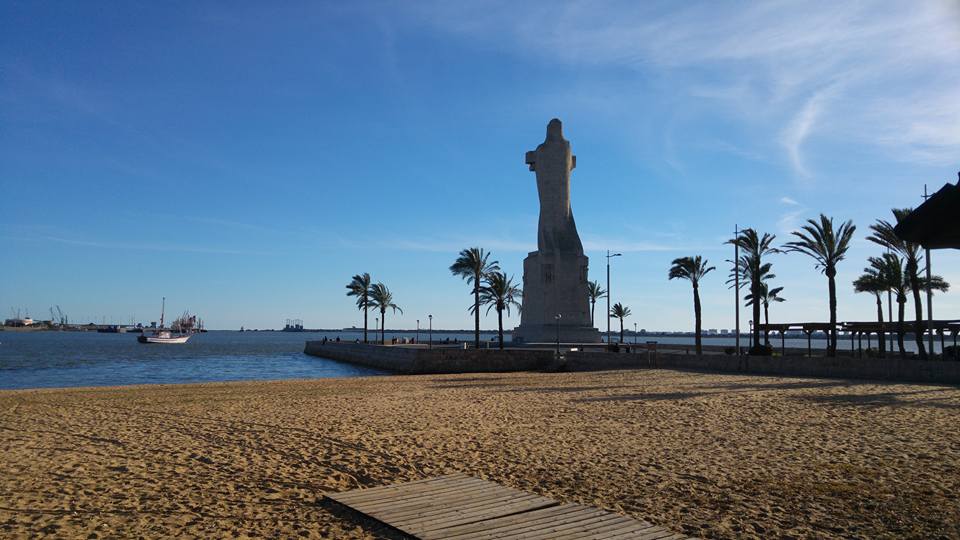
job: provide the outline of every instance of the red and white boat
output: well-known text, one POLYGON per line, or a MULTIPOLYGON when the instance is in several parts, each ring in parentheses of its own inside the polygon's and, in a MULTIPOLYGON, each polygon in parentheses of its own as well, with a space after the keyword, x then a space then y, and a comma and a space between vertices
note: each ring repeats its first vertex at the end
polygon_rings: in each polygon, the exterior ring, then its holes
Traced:
POLYGON ((163 297, 161 315, 159 328, 155 329, 149 336, 146 331, 137 338, 139 343, 150 344, 182 344, 188 341, 192 334, 188 333, 182 333, 182 326, 180 332, 176 334, 169 330, 163 329, 164 322, 165 302, 165 297, 163 297))

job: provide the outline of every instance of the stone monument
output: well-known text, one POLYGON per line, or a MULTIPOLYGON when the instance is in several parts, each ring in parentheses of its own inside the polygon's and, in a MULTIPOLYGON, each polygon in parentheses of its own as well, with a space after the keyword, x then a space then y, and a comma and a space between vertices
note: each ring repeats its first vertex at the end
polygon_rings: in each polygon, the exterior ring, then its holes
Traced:
POLYGON ((559 338, 561 342, 600 342, 600 333, 591 325, 588 292, 588 259, 584 254, 571 209, 570 192, 570 174, 577 164, 569 142, 563 138, 561 121, 553 118, 547 126, 546 140, 534 150, 526 153, 526 161, 531 171, 535 171, 540 204, 538 236, 538 250, 528 254, 524 261, 523 287, 521 323, 513 332, 512 340, 517 343, 554 342, 557 338, 559 314, 559 338))

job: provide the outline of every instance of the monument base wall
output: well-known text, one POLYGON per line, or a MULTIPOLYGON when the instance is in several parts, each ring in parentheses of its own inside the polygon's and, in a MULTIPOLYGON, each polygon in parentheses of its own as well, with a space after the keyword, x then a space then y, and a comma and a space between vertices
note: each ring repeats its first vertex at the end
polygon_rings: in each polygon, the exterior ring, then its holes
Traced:
MULTIPOLYGON (((511 342, 517 344, 544 343, 554 343, 557 339, 557 324, 522 324, 515 328, 512 333, 511 342)), ((598 329, 587 326, 574 326, 560 324, 560 343, 596 343, 602 340, 598 329)))

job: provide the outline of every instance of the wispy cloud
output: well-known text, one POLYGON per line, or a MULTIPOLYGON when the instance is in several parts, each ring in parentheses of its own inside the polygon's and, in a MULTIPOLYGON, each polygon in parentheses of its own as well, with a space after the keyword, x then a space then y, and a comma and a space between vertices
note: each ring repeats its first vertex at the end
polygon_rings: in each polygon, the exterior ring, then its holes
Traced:
POLYGON ((824 90, 816 93, 808 99, 800 110, 782 133, 782 142, 789 156, 791 164, 797 174, 802 177, 809 177, 810 173, 807 168, 801 153, 801 146, 812 133, 818 119, 821 115, 824 105, 824 101, 828 91, 824 90))
POLYGON ((608 66, 658 70, 657 77, 671 77, 671 91, 731 108, 731 116, 749 128, 760 141, 779 133, 787 163, 803 178, 812 176, 803 148, 813 136, 867 144, 881 151, 896 150, 893 158, 924 163, 954 161, 960 149, 960 3, 950 0, 911 2, 856 0, 846 2, 791 0, 773 2, 664 4, 615 0, 564 4, 531 1, 520 3, 482 2, 464 10, 463 3, 423 2, 412 8, 420 21, 484 44, 546 61, 583 66, 608 66))
POLYGON ((786 235, 798 229, 802 216, 809 209, 797 201, 787 196, 782 196, 779 201, 783 205, 789 208, 782 213, 777 221, 777 229, 781 234, 786 235))
POLYGON ((795 200, 789 197, 785 196, 784 196, 780 198, 780 202, 783 204, 793 206, 799 206, 800 204, 795 200))

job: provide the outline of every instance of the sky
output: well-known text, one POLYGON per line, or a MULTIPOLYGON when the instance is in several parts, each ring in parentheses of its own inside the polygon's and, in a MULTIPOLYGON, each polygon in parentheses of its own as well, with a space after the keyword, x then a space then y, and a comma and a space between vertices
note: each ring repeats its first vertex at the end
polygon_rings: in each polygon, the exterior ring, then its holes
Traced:
MULTIPOLYGON (((363 322, 344 286, 355 273, 367 272, 390 288, 404 313, 388 314, 388 328, 424 326, 430 313, 437 328, 472 328, 470 287, 447 270, 460 249, 483 246, 520 282, 523 257, 536 248, 538 205, 535 180, 523 156, 543 141, 548 120, 559 117, 578 160, 571 182, 573 211, 594 279, 605 281, 605 250, 623 252, 612 265, 612 299, 632 308, 626 325, 653 330, 692 330, 692 295, 689 283, 666 280, 673 258, 700 254, 719 268, 702 283, 704 328, 733 328, 734 294, 725 284, 734 226, 771 232, 781 245, 802 222, 821 213, 857 224, 856 238, 838 270, 839 320, 873 320, 874 300, 849 286, 879 248, 865 240, 871 222, 893 219, 889 209, 919 205, 925 184, 933 191, 956 179, 960 163, 960 3, 954 0, 815 2, 500 2, 18 2, 0 1, 0 309, 49 319, 48 307, 58 305, 75 321, 157 321, 162 296, 170 314, 190 309, 214 328, 280 328, 287 318, 301 318, 307 327, 339 328, 363 322)), ((771 321, 828 320, 827 280, 808 257, 791 253, 770 257, 785 302, 771 308, 771 321)), ((960 251, 942 250, 933 253, 933 271, 960 288, 960 251)), ((935 296, 935 318, 960 318, 960 291, 935 296)), ((493 312, 481 325, 496 328, 493 312)))

